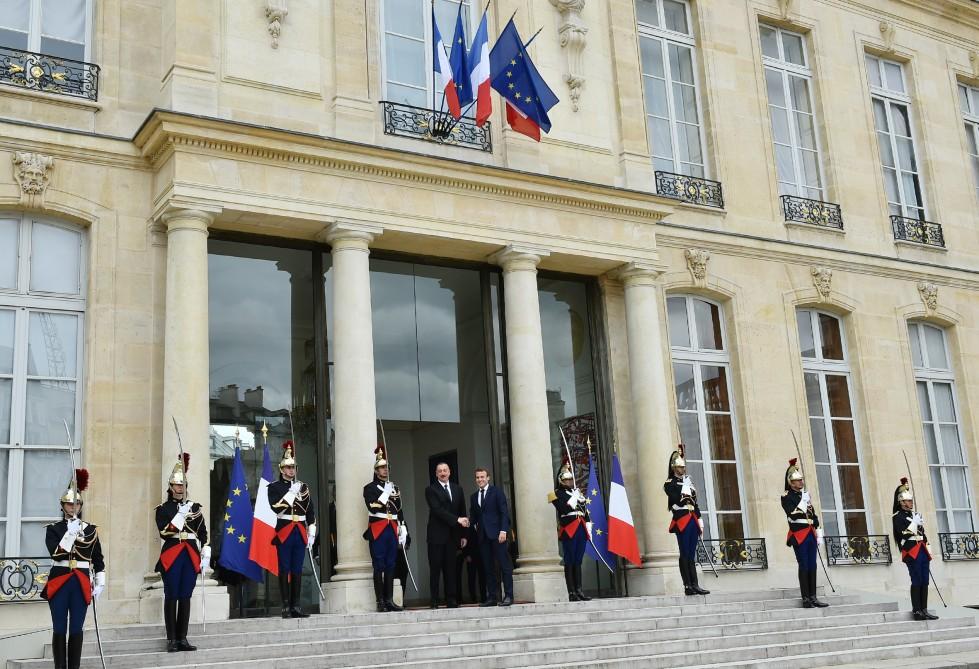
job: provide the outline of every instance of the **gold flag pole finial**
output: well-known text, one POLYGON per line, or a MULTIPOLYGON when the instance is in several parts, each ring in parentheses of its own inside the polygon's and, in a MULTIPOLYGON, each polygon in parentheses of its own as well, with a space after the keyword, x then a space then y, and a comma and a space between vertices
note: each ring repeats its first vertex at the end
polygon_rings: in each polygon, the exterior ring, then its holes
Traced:
POLYGON ((263 425, 261 430, 263 438, 263 445, 268 443, 267 442, 268 427, 265 420, 263 420, 263 425))

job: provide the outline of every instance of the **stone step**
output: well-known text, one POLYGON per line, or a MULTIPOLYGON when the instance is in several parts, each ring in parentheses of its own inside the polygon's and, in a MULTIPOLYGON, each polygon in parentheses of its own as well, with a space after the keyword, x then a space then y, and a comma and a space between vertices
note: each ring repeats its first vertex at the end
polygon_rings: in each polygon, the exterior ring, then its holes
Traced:
MULTIPOLYGON (((903 657, 890 660, 887 664, 888 669, 979 669, 979 651, 968 651, 960 653, 950 653, 932 657, 903 657)), ((879 669, 880 665, 878 660, 865 661, 837 665, 835 669, 879 669)))

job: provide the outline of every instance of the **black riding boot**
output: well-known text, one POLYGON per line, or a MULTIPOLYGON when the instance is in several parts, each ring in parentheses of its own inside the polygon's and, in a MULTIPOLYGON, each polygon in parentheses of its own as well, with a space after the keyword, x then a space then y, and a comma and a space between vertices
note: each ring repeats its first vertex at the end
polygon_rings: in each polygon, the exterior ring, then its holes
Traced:
POLYGON ((301 598, 302 577, 301 574, 293 574, 290 580, 291 604, 291 618, 303 618, 310 617, 310 614, 304 612, 300 606, 301 598))
POLYGON ((578 595, 575 591, 574 574, 574 566, 565 563, 564 568, 564 572, 569 599, 571 602, 579 601, 578 595))
POLYGON ((817 574, 816 570, 813 570, 808 572, 808 576, 810 599, 812 606, 819 608, 824 608, 830 605, 817 599, 817 574))
POLYGON ((164 617, 167 639, 167 652, 175 652, 179 650, 176 642, 177 600, 171 599, 164 599, 164 617))
POLYGON ((281 600, 281 618, 291 618, 291 596, 288 573, 279 573, 278 578, 281 600))
POLYGON ((187 633, 189 625, 191 605, 191 598, 178 600, 176 626, 175 628, 177 649, 181 651, 196 651, 197 647, 190 644, 187 639, 187 633))
POLYGON ((687 559, 687 566, 691 588, 696 595, 705 595, 710 594, 710 591, 700 587, 698 578, 696 561, 687 559))
POLYGON ((696 594, 691 585, 690 575, 689 573, 687 561, 684 557, 679 557, 679 569, 684 587, 684 591, 685 595, 692 595, 696 594))
POLYGON ((67 648, 67 665, 68 669, 79 669, 80 665, 83 640, 83 631, 68 635, 67 648))
POLYGON ((376 603, 376 608, 377 612, 385 612, 384 599, 384 587, 383 572, 374 569, 373 576, 373 581, 376 603))
POLYGON ((808 572, 800 567, 798 570, 798 576, 803 608, 813 608, 810 597, 809 586, 808 572))
POLYGON ((940 618, 928 611, 928 585, 923 586, 919 586, 920 610, 923 615, 925 620, 936 620, 940 618))
POLYGON ((55 633, 52 636, 52 646, 55 669, 67 669, 66 642, 66 635, 55 633))
POLYGON ((384 605, 385 611, 394 612, 403 611, 402 607, 395 604, 393 598, 394 578, 394 574, 393 570, 384 571, 384 605))
POLYGON ((922 613, 922 606, 920 596, 921 587, 913 585, 910 588, 911 603, 913 619, 921 621, 926 620, 922 613))
POLYGON ((580 601, 590 601, 592 598, 584 594, 582 590, 583 581, 582 576, 582 567, 580 564, 573 567, 573 574, 575 582, 575 593, 580 601))

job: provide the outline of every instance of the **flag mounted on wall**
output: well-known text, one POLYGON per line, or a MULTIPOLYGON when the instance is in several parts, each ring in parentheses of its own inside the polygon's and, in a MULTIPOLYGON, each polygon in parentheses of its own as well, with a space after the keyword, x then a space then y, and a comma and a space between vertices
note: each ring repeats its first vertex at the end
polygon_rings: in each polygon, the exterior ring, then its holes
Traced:
POLYGON ((433 64, 436 82, 436 90, 441 90, 444 95, 444 99, 452 116, 458 120, 461 116, 462 112, 458 93, 453 76, 453 70, 438 28, 435 12, 433 3, 432 12, 433 58, 433 64))

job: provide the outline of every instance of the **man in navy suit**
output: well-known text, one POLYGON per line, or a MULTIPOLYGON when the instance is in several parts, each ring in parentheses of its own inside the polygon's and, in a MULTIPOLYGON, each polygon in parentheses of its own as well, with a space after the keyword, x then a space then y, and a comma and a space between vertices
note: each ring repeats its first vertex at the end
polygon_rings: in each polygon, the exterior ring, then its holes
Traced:
POLYGON ((478 490, 471 496, 470 511, 470 525, 474 528, 479 551, 486 574, 488 587, 485 601, 479 606, 496 606, 499 587, 496 571, 497 566, 503 578, 504 597, 499 606, 510 606, 513 602, 513 587, 512 566, 508 552, 507 538, 511 524, 507 500, 503 491, 497 487, 490 485, 490 477, 487 469, 480 467, 475 470, 475 479, 478 490))

